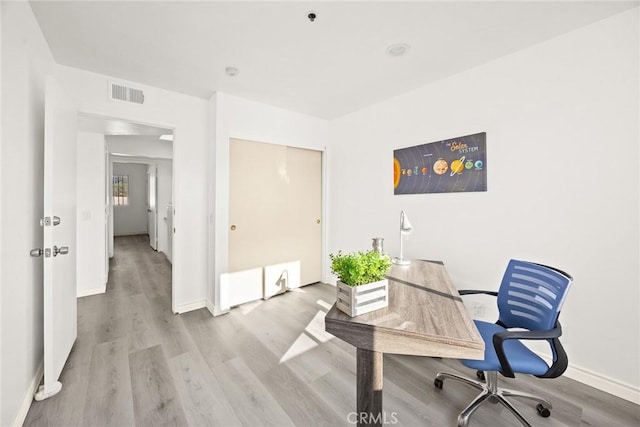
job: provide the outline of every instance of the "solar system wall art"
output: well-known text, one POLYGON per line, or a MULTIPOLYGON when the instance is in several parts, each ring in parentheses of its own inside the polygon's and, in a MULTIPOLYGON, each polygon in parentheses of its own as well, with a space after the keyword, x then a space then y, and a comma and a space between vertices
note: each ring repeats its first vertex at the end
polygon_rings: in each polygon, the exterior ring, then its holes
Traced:
POLYGON ((394 150, 394 194, 446 193, 453 192, 474 192, 487 191, 486 158, 486 132, 394 150))

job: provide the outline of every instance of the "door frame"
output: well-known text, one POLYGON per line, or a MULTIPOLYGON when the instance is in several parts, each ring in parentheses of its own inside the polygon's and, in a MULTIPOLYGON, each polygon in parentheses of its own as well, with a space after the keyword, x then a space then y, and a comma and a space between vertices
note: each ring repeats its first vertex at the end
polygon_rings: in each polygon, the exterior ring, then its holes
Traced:
MULTIPOLYGON (((173 134, 172 153, 172 191, 171 202, 173 209, 174 225, 175 223, 175 217, 177 208, 176 203, 176 196, 179 182, 181 177, 178 168, 175 167, 176 142, 179 137, 179 127, 172 123, 158 122, 138 119, 128 115, 120 115, 106 114, 102 112, 79 108, 78 115, 88 116, 99 119, 111 120, 120 120, 136 124, 157 127, 167 129, 171 129, 173 134)), ((180 230, 174 227, 173 235, 171 241, 172 262, 171 293, 171 309, 174 314, 179 312, 176 302, 178 290, 182 290, 184 284, 178 280, 179 276, 178 272, 182 271, 182 266, 180 262, 180 257, 175 255, 178 253, 175 242, 178 238, 180 230)), ((109 219, 110 233, 113 233, 113 206, 109 198, 109 219)), ((107 152, 105 155, 110 166, 104 179, 109 179, 112 174, 112 160, 107 152)), ((109 247, 108 257, 113 257, 113 247, 109 247)), ((143 159, 145 157, 130 157, 132 158, 143 159)), ((146 161, 154 160, 147 157, 146 161)))
POLYGON ((158 220, 159 222, 158 204, 158 163, 147 163, 147 192, 146 196, 147 202, 147 230, 149 237, 151 247, 156 251, 158 251, 158 220), (154 217, 153 227, 150 227, 149 216, 154 217), (153 193, 153 211, 149 212, 151 205, 152 191, 153 193), (153 191, 151 188, 153 182, 153 191), (151 231, 153 231, 153 235, 152 237, 151 231), (152 174, 152 170, 153 168, 153 176, 152 174))

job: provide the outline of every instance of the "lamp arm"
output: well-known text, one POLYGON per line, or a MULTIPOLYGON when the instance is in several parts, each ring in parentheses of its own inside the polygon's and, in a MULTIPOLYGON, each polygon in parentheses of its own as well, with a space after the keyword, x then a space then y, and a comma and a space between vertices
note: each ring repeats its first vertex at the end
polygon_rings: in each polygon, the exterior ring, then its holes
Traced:
POLYGON ((402 227, 400 227, 400 256, 399 258, 401 261, 404 260, 403 253, 403 238, 402 227))

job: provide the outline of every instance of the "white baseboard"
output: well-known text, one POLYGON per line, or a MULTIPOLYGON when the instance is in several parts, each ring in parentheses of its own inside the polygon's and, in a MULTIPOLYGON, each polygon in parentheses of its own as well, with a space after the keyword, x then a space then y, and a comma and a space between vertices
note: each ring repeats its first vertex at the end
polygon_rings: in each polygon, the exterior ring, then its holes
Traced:
POLYGON ((184 313, 202 308, 206 307, 207 305, 207 301, 203 299, 204 300, 195 301, 191 303, 183 304, 175 308, 175 312, 178 313, 184 313))
POLYGON ((229 313, 229 309, 224 310, 219 307, 214 305, 211 301, 207 300, 207 308, 214 317, 229 313))
POLYGON ((41 361, 34 377, 21 404, 13 426, 15 427, 19 427, 23 425, 26 418, 31 405, 33 401, 33 397, 43 377, 44 372, 44 368, 43 361, 41 361))
MULTIPOLYGON (((605 376, 575 365, 570 364, 563 375, 584 384, 631 402, 640 405, 640 388, 605 376)), ((547 355, 535 352, 548 363, 551 364, 551 360, 547 355)))
POLYGON ((570 365, 564 375, 570 378, 613 395, 631 402, 640 405, 640 388, 602 375, 583 368, 572 365, 570 365))
POLYGON ((114 237, 136 236, 139 235, 148 235, 148 233, 145 229, 144 231, 140 231, 136 232, 135 231, 129 232, 122 232, 114 233, 114 237))
POLYGON ((77 292, 77 297, 79 298, 87 296, 95 295, 105 293, 106 291, 106 284, 103 285, 98 287, 87 289, 82 290, 77 292))

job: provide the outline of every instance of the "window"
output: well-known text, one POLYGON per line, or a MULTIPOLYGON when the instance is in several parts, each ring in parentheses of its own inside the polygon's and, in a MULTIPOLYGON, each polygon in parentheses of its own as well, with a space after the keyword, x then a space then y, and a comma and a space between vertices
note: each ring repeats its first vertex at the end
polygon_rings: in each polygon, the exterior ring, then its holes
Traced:
POLYGON ((113 206, 121 206, 128 205, 128 175, 113 175, 113 206))

